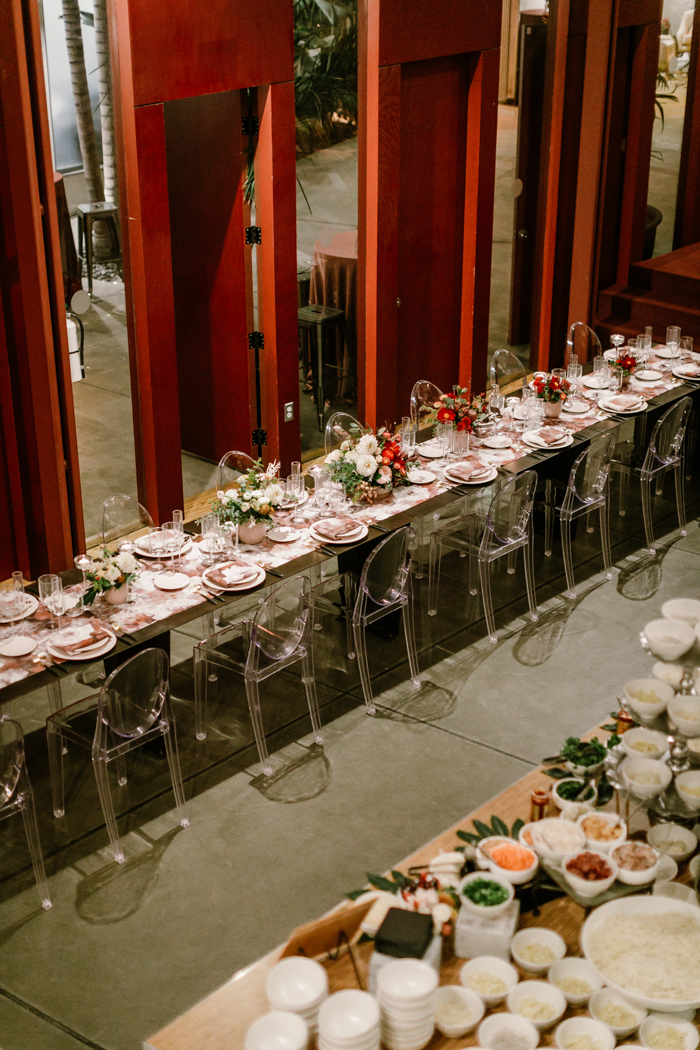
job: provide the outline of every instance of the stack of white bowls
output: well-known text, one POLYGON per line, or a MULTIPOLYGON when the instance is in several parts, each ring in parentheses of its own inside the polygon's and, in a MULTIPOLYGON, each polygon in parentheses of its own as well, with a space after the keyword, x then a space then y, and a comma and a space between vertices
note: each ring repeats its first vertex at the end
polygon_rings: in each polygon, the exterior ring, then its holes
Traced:
POLYGON ((344 990, 331 995, 323 1004, 319 1013, 318 1042, 318 1050, 379 1050, 380 1042, 380 1013, 376 1000, 369 993, 357 990, 344 990))
POLYGON ((280 961, 269 974, 266 985, 268 998, 272 1010, 286 1011, 295 1013, 305 1021, 310 1035, 317 1033, 319 1011, 328 994, 328 980, 326 971, 318 962, 302 957, 290 957, 280 961))
POLYGON ((377 994, 381 1010, 382 1039, 388 1050, 420 1050, 428 1044, 434 1032, 434 1003, 438 980, 437 972, 425 962, 414 959, 401 959, 383 966, 378 975, 377 994))

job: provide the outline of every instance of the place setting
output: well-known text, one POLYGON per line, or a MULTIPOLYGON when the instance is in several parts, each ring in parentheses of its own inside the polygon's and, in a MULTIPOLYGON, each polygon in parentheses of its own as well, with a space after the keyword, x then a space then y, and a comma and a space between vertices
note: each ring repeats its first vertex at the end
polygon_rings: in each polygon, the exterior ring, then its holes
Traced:
POLYGON ((437 480, 437 475, 431 471, 422 469, 415 468, 408 471, 407 478, 412 485, 424 485, 429 484, 437 480))
POLYGON ((558 449, 570 446, 573 442, 573 435, 563 426, 543 426, 537 429, 525 432, 522 437, 523 443, 527 446, 534 449, 558 449))
POLYGON ((474 458, 463 460, 448 464, 444 469, 444 476, 453 483, 474 485, 485 484, 494 480, 498 474, 497 468, 491 464, 484 463, 478 459, 474 458))
POLYGON ((328 543, 336 545, 344 545, 356 542, 366 537, 369 530, 367 525, 350 518, 338 516, 317 521, 309 527, 309 535, 314 539, 323 543, 328 543))
POLYGON ((59 629, 46 644, 46 649, 51 656, 60 660, 75 661, 82 661, 94 659, 103 656, 115 646, 117 641, 117 636, 98 620, 90 620, 86 622, 75 622, 69 627, 59 629))
POLYGON ((690 361, 685 361, 672 367, 672 373, 675 377, 685 381, 691 381, 700 382, 700 364, 692 360, 690 361))
POLYGON ((286 526, 278 525, 269 530, 266 535, 266 538, 276 543, 291 543, 295 542, 301 538, 301 534, 300 530, 291 526, 286 526))
POLYGON ((217 564, 207 569, 202 573, 202 582, 216 592, 223 591, 232 593, 251 589, 264 581, 266 577, 266 570, 259 565, 237 559, 217 564))
POLYGON ((620 415, 632 415, 645 411, 647 406, 646 401, 641 397, 632 393, 618 393, 613 395, 609 395, 602 398, 599 403, 599 407, 605 411, 610 411, 620 415))

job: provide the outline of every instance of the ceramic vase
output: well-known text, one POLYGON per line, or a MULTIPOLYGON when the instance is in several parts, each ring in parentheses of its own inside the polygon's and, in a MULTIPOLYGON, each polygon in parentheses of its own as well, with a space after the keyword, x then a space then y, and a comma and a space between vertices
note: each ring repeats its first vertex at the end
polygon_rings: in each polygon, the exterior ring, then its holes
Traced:
POLYGON ((564 402, 560 400, 556 402, 545 402, 544 409, 545 416, 551 418, 556 418, 560 416, 564 402))
POLYGON ((266 526, 264 522, 255 521, 239 525, 239 542, 246 544, 256 544, 260 543, 264 540, 266 532, 266 526))
POLYGON ((120 605, 127 601, 128 595, 128 584, 126 583, 116 587, 110 588, 105 594, 106 601, 110 604, 115 605, 120 605))

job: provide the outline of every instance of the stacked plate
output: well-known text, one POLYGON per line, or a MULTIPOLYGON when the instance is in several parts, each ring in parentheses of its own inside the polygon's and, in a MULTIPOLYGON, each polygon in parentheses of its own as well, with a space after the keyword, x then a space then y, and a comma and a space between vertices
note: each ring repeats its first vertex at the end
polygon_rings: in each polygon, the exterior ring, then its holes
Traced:
POLYGON ((310 1034, 315 1034, 318 1028, 318 1019, 320 1008, 328 996, 328 981, 325 969, 315 960, 299 957, 290 957, 283 960, 275 966, 268 977, 266 985, 268 1000, 273 1011, 287 1011, 296 1014, 306 1022, 310 1034))
POLYGON ((95 631, 91 622, 81 622, 56 632, 46 647, 49 654, 62 660, 81 661, 91 660, 103 655, 112 649, 116 644, 116 636, 100 624, 95 631))
POLYGON ((381 1010, 381 1028, 383 1041, 388 1050, 422 1050, 431 1040, 434 1030, 434 1003, 438 980, 437 972, 425 962, 414 959, 402 959, 385 965, 378 973, 378 998, 381 1010))
POLYGON ((632 414, 637 413, 646 409, 646 403, 644 399, 632 393, 619 393, 602 397, 599 402, 599 407, 606 411, 614 412, 618 414, 632 414))
POLYGON ((346 990, 335 993, 324 1002, 319 1013, 318 1050, 379 1050, 380 1042, 380 1012, 376 1001, 369 993, 356 990, 346 990))

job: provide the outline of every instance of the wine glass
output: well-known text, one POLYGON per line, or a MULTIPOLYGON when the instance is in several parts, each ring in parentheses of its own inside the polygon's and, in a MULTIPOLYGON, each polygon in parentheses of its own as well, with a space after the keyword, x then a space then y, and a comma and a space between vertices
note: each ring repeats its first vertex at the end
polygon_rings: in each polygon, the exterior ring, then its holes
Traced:
POLYGON ((624 334, 618 333, 614 333, 616 334, 611 334, 610 338, 611 346, 615 349, 616 353, 616 358, 620 357, 620 351, 621 347, 625 345, 625 338, 624 334))
POLYGON ((162 526, 149 527, 148 533, 149 549, 152 555, 155 555, 156 559, 151 565, 152 571, 161 571, 165 569, 165 565, 161 559, 166 556, 167 550, 166 536, 162 526))
MULTIPOLYGON (((305 487, 303 477, 300 473, 293 472, 287 477, 286 486, 286 492, 288 496, 295 497, 298 501, 304 493, 305 487)), ((291 521, 296 524, 302 524, 306 521, 300 510, 300 504, 297 502, 293 504, 293 513, 291 517, 291 521)))
POLYGON ((567 379, 570 383, 572 392, 578 392, 579 384, 582 374, 582 365, 579 363, 577 354, 571 354, 569 360, 567 367, 567 379))
POLYGON ((60 626, 60 613, 63 603, 62 578, 55 574, 46 574, 38 577, 39 600, 51 614, 50 619, 46 626, 48 630, 57 630, 60 626))
POLYGON ((651 352, 653 345, 653 326, 646 326, 645 329, 644 344, 644 348, 651 352))
POLYGON ((78 609, 81 614, 85 612, 85 596, 87 589, 86 574, 92 567, 93 563, 93 559, 85 553, 81 553, 74 557, 74 566, 82 572, 82 583, 80 601, 78 609))

